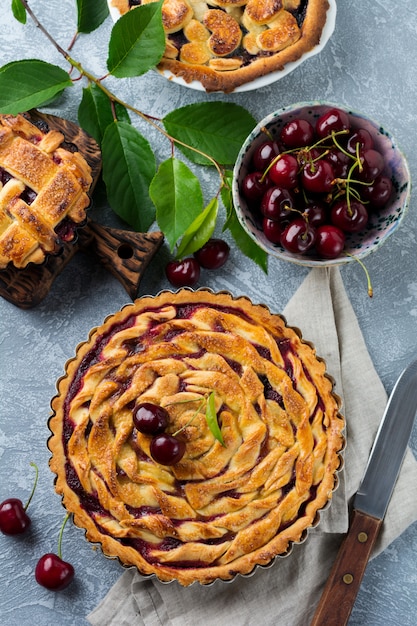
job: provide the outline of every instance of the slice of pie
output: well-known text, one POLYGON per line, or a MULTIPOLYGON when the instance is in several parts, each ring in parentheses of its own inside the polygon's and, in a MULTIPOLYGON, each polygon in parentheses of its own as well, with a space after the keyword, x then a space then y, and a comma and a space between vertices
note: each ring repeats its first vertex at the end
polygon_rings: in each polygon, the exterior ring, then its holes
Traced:
MULTIPOLYGON (((160 71, 168 70, 175 76, 183 78, 186 82, 199 81, 207 92, 217 91, 230 92, 240 86, 272 72, 281 71, 288 64, 296 61, 319 44, 329 8, 328 0, 207 0, 164 0, 162 15, 166 36, 166 51, 158 67, 160 71)), ((110 0, 110 5, 122 15, 141 4, 155 0, 110 0)))
POLYGON ((52 454, 49 466, 56 475, 56 490, 77 525, 85 529, 88 540, 101 544, 105 555, 116 557, 126 566, 136 566, 142 575, 155 575, 162 581, 178 580, 184 587, 196 581, 206 585, 217 579, 228 580, 289 553, 292 543, 305 539, 307 529, 318 522, 318 513, 330 500, 337 482, 344 423, 324 363, 296 329, 287 326, 283 318, 243 297, 235 299, 227 293, 185 289, 175 293, 166 290, 155 297, 142 297, 110 317, 81 344, 58 384, 58 393, 52 401, 51 434, 48 444, 52 454), (185 443, 185 455, 173 465, 161 465, 151 455, 152 435, 139 433, 133 418, 137 406, 145 402, 165 408, 170 415, 166 431, 185 443), (207 398, 213 394, 215 415, 206 414, 207 398), (216 420, 223 442, 213 434, 212 419, 216 420))
POLYGON ((86 209, 90 203, 88 192, 92 183, 91 168, 79 151, 72 151, 63 146, 64 135, 56 130, 43 129, 33 123, 23 115, 0 115, 0 269, 6 268, 9 263, 18 268, 24 268, 30 263, 41 264, 47 255, 58 253, 63 241, 68 241, 74 237, 76 225, 82 223, 86 217, 86 209))

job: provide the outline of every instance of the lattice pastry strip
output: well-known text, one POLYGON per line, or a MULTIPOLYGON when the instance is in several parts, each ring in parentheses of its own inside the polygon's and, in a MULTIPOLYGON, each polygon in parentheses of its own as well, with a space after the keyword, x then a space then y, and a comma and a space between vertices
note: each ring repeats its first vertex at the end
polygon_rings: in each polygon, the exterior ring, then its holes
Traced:
POLYGON ((92 183, 91 170, 84 158, 77 152, 71 152, 62 147, 64 136, 56 130, 43 132, 23 116, 0 115, 0 270, 10 262, 17 268, 25 267, 29 262, 38 263, 42 262, 47 254, 57 252, 61 244, 57 228, 66 220, 75 225, 84 222, 90 200, 87 193, 92 183))

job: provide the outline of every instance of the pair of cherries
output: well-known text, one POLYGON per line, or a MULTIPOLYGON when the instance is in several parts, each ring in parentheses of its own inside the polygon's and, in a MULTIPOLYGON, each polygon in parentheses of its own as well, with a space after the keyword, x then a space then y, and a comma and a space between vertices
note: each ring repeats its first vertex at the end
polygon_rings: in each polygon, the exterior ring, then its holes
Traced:
POLYGON ((180 260, 173 260, 167 263, 165 270, 169 282, 175 287, 194 286, 200 278, 201 268, 212 270, 218 269, 225 264, 229 256, 230 248, 226 241, 216 238, 210 238, 200 249, 196 251, 192 257, 188 257, 180 260))
MULTIPOLYGON (((35 571, 35 580, 42 586, 53 591, 59 591, 64 589, 70 584, 74 577, 74 569, 72 565, 62 559, 61 552, 61 547, 62 533, 69 515, 67 515, 61 528, 58 545, 58 554, 48 553, 42 556, 37 563, 35 571)), ((38 476, 38 471, 35 465, 36 475, 34 485, 27 503, 24 506, 20 499, 14 498, 9 498, 0 503, 0 530, 3 534, 13 536, 25 533, 31 525, 31 518, 27 515, 27 510, 33 496, 36 487, 38 476)))
POLYGON ((148 402, 143 402, 136 406, 133 413, 133 422, 137 430, 143 434, 151 435, 152 439, 150 445, 150 454, 155 461, 163 465, 173 465, 181 460, 185 452, 185 443, 172 434, 165 432, 169 422, 169 413, 164 407, 148 402))

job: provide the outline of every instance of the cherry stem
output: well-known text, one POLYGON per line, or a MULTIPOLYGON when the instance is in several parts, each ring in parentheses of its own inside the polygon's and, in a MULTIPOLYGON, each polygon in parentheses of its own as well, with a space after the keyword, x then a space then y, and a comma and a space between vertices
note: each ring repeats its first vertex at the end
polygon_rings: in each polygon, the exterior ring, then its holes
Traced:
MULTIPOLYGON (((206 396, 204 398, 199 405, 195 412, 189 420, 179 429, 173 433, 174 437, 181 433, 183 430, 189 426, 200 412, 207 400, 206 396)), ((183 401, 186 402, 188 401, 183 401)))
POLYGON ((369 273, 365 265, 360 258, 357 257, 346 251, 344 251, 343 254, 351 258, 357 262, 358 262, 364 271, 367 279, 367 292, 369 297, 372 298, 373 296, 373 289, 369 273))
POLYGON ((35 468, 35 480, 32 489, 31 493, 27 502, 24 507, 25 512, 26 511, 32 499, 37 485, 38 479, 38 475, 39 473, 37 465, 31 461, 30 465, 35 468))
POLYGON ((61 527, 58 538, 58 549, 57 554, 62 560, 62 548, 61 550, 63 532, 66 524, 70 516, 70 513, 67 513, 61 526, 61 527))

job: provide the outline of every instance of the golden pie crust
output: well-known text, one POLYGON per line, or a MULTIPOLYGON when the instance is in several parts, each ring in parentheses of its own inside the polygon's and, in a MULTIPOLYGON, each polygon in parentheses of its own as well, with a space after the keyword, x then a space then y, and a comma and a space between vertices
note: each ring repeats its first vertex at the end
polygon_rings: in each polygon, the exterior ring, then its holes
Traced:
POLYGON ((100 543, 106 556, 118 557, 125 566, 136 566, 142 575, 155 575, 162 581, 178 580, 185 587, 196 581, 205 584, 249 573, 258 565, 267 565, 278 555, 287 554, 293 542, 304 539, 308 528, 317 522, 319 510, 328 503, 337 482, 344 423, 324 362, 316 356, 314 348, 302 339, 299 331, 288 326, 282 316, 272 314, 264 305, 253 305, 246 297, 234 298, 228 293, 184 289, 174 293, 166 290, 155 297, 142 297, 105 320, 77 350, 75 358, 69 361, 52 403, 53 414, 49 423, 52 434, 47 445, 52 452, 50 467, 56 475, 56 492, 63 496, 63 503, 91 542, 100 543), (185 456, 173 466, 158 465, 149 454, 151 436, 138 433, 132 420, 133 408, 143 401, 166 407, 171 418, 166 431, 172 433, 187 424, 179 436, 186 444, 185 456), (213 435, 201 406, 209 393, 214 392, 217 417, 224 441, 224 446, 213 435))
MULTIPOLYGON (((166 37, 166 50, 158 67, 160 71, 168 70, 175 76, 183 78, 186 82, 199 81, 207 92, 217 91, 230 92, 241 86, 269 73, 283 70, 286 65, 296 61, 319 44, 329 7, 328 0, 206 0, 164 0, 162 14, 166 37)), ((140 0, 111 0, 111 5, 122 15, 140 4, 140 0)), ((155 0, 142 0, 143 4, 155 0)))
MULTIPOLYGON (((43 130, 21 115, 0 115, 0 269, 4 269, 10 263, 17 268, 24 268, 30 263, 41 264, 47 255, 57 253, 61 246, 61 237, 58 228, 66 220, 68 225, 80 224, 86 217, 86 209, 90 203, 88 192, 92 183, 91 168, 78 151, 73 152, 63 147, 64 135, 56 130, 43 130)), ((74 228, 69 228, 66 232, 74 233, 74 228)))

